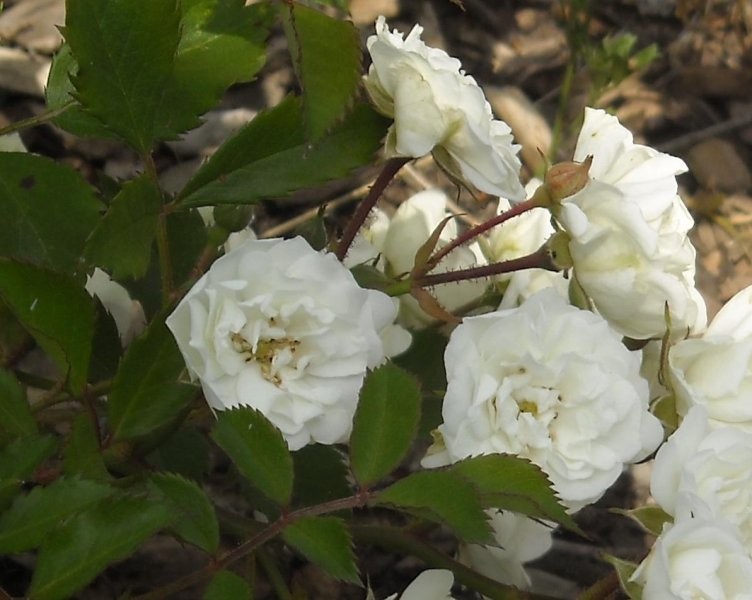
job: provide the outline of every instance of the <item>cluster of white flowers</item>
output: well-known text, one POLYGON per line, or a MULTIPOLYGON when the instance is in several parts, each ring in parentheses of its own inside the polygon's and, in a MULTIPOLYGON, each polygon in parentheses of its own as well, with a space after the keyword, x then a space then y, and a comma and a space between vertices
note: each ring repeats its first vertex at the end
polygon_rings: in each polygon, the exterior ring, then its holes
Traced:
POLYGON ((676 342, 668 351, 669 385, 682 421, 678 428, 656 454, 651 481, 651 493, 656 502, 674 521, 666 523, 651 552, 633 575, 633 580, 644 586, 643 597, 647 600, 706 598, 713 600, 750 598, 752 589, 752 432, 749 403, 752 331, 752 286, 737 294, 722 308, 702 335, 676 342))
MULTIPOLYGON (((419 25, 405 37, 380 18, 367 44, 373 61, 364 84, 377 109, 394 120, 384 145, 387 157, 418 157, 430 152, 449 174, 499 198, 498 211, 530 209, 447 254, 429 274, 473 268, 531 255, 553 237, 564 242, 563 272, 535 270, 435 286, 429 290, 445 310, 459 312, 482 296, 492 282, 503 294, 501 305, 489 313, 466 317, 451 333, 445 353, 447 387, 435 441, 422 462, 429 469, 487 453, 510 453, 530 460, 546 472, 563 504, 572 512, 599 499, 628 465, 649 457, 663 443, 664 429, 650 410, 651 391, 644 373, 662 371, 665 394, 674 394, 682 426, 658 452, 651 492, 672 519, 633 578, 644 587, 643 598, 748 598, 752 585, 752 414, 752 287, 734 297, 706 329, 706 307, 695 286, 695 253, 687 233, 694 223, 678 194, 676 176, 687 169, 682 160, 635 143, 630 132, 602 110, 587 109, 573 159, 580 164, 593 157, 582 186, 535 206, 516 203, 546 183, 534 182, 524 191, 519 179, 520 164, 508 125, 494 118, 480 88, 454 58, 421 42, 419 25), (629 350, 622 339, 660 340, 670 325, 668 361, 653 342, 641 368, 642 352, 629 350), (589 311, 569 304, 568 291, 588 305, 589 311)), ((414 330, 434 323, 411 296, 398 300, 359 286, 347 268, 369 263, 396 281, 414 271, 416 253, 448 215, 444 191, 426 190, 404 201, 391 217, 376 209, 341 263, 330 253, 314 251, 303 239, 244 240, 231 247, 192 288, 167 320, 193 377, 199 378, 209 405, 218 410, 244 405, 257 408, 281 430, 291 450, 313 442, 329 444, 347 442, 361 385, 368 371, 408 346, 410 337, 394 320, 414 330)), ((522 564, 544 553, 551 544, 550 528, 509 512, 489 512, 498 546, 463 546, 459 558, 490 577, 524 588, 531 584, 522 564)), ((451 575, 429 570, 414 581, 401 598, 450 597, 451 575)), ((456 221, 446 222, 436 247, 437 251, 459 236, 456 221)))

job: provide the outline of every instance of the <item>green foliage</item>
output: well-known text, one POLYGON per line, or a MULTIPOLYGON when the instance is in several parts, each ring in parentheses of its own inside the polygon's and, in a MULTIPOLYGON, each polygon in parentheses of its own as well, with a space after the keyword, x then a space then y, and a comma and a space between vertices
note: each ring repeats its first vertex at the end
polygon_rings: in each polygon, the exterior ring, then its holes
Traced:
POLYGON ((81 414, 73 422, 72 429, 63 448, 63 471, 66 476, 79 476, 94 480, 108 480, 109 475, 100 452, 100 447, 97 433, 89 415, 81 414))
POLYGON ((212 438, 228 455, 233 461, 242 475, 250 481, 269 498, 282 507, 288 505, 291 498, 293 486, 293 465, 291 456, 280 432, 259 412, 253 409, 244 407, 219 413, 217 422, 212 432, 212 438))
POLYGON ((651 506, 644 506, 629 510, 618 509, 616 508, 610 510, 615 513, 624 515, 633 519, 652 535, 657 536, 661 534, 665 524, 673 522, 673 517, 656 504, 651 506))
POLYGON ((371 485, 387 475, 398 466, 407 453, 414 439, 420 419, 420 390, 416 380, 390 362, 370 374, 366 379, 361 392, 350 442, 351 467, 356 478, 362 486, 371 485))
POLYGON ((43 157, 25 153, 0 152, 0 212, 5 222, 13 225, 0 228, 0 255, 56 270, 66 274, 72 274, 80 268, 80 258, 85 241, 97 222, 101 205, 94 195, 92 189, 81 176, 70 168, 43 157))
POLYGON ((88 262, 103 268, 117 281, 128 277, 139 278, 145 274, 150 261, 152 245, 156 232, 158 217, 162 202, 161 194, 147 176, 141 176, 124 185, 122 191, 116 196, 103 219, 99 223, 86 244, 86 253, 88 262))
POLYGON ((100 483, 79 479, 60 479, 47 487, 37 486, 27 494, 16 498, 12 506, 0 516, 0 553, 18 553, 38 547, 54 529, 68 517, 103 499, 112 494, 111 488, 100 483))
POLYGON ((336 517, 304 517, 294 522, 283 531, 283 539, 313 563, 323 568, 332 576, 341 580, 353 583, 359 583, 359 578, 352 547, 352 540, 345 521, 336 517))
POLYGON ((169 525, 172 519, 169 506, 162 502, 151 500, 144 497, 122 496, 95 505, 77 514, 49 535, 40 551, 29 594, 32 600, 64 600, 89 583, 106 565, 130 555, 146 539, 161 529, 169 525))
POLYGON ((15 440, 5 446, 0 453, 0 510, 4 508, 20 489, 25 480, 29 478, 37 467, 55 453, 57 446, 56 439, 50 435, 29 435, 15 440))
POLYGON ((468 481, 475 487, 484 506, 510 510, 535 518, 555 521, 574 531, 580 530, 558 501, 546 474, 537 466, 527 460, 516 456, 503 454, 489 454, 466 459, 451 466, 448 470, 459 475, 468 481))
POLYGON ((375 502, 405 509, 419 509, 419 515, 448 524, 465 541, 477 543, 492 543, 491 529, 478 493, 474 486, 456 473, 445 470, 430 470, 416 472, 398 481, 376 496, 375 502))
POLYGON ((37 426, 26 398, 25 391, 16 378, 11 372, 0 368, 0 432, 4 435, 15 437, 31 436, 37 433, 37 426))
POLYGON ((79 393, 86 383, 92 344, 95 315, 93 302, 86 292, 70 277, 29 264, 13 262, 0 257, 0 296, 41 347, 47 352, 67 376, 70 389, 79 393))
POLYGON ((171 82, 180 35, 180 16, 177 0, 111 0, 107 2, 96 0, 72 0, 67 3, 65 37, 78 64, 78 71, 73 80, 81 104, 142 155, 147 152, 162 132, 164 113, 163 103, 165 91, 171 82))
POLYGON ((291 3, 282 6, 283 22, 294 67, 303 92, 307 139, 314 141, 319 139, 344 115, 356 92, 360 81, 361 55, 358 31, 352 23, 335 19, 317 10, 299 4, 291 3), (335 63, 338 68, 331 68, 335 63))
POLYGON ((589 47, 585 55, 587 64, 593 80, 593 91, 600 91, 611 85, 616 85, 627 77, 633 72, 644 69, 652 63, 660 54, 655 43, 636 52, 634 48, 638 38, 630 33, 625 33, 615 36, 606 36, 599 45, 593 45, 589 47))
POLYGON ((304 118, 300 98, 289 97, 279 105, 260 114, 221 147, 187 184, 179 198, 186 207, 226 203, 254 203, 264 199, 281 197, 295 190, 314 186, 346 175, 356 168, 369 163, 373 158, 386 132, 388 122, 365 104, 356 104, 350 113, 324 137, 312 145, 306 141, 304 118))
POLYGON ((194 427, 183 427, 161 441, 161 444, 148 456, 150 463, 162 470, 174 472, 197 481, 202 481, 209 466, 209 443, 204 435, 194 427))
POLYGON ((642 587, 635 582, 629 581, 634 572, 638 568, 636 564, 611 555, 605 555, 603 558, 613 566, 617 574, 621 588, 626 594, 630 600, 642 600, 642 587))
POLYGON ((246 8, 242 0, 124 0, 102 3, 90 0, 74 0, 69 3, 65 31, 67 46, 56 59, 51 72, 47 97, 50 108, 60 108, 73 97, 83 106, 83 111, 76 107, 58 118, 58 124, 82 135, 107 135, 114 132, 142 154, 147 152, 157 140, 168 139, 199 124, 198 116, 214 106, 228 85, 250 79, 265 62, 264 42, 270 25, 270 9, 263 2, 246 8))
POLYGON ((205 492, 196 483, 175 474, 165 473, 156 473, 149 476, 149 481, 152 488, 158 492, 157 496, 168 506, 173 518, 171 528, 181 539, 198 547, 211 554, 215 552, 219 545, 219 527, 214 510, 205 492))
POLYGON ((293 498, 295 505, 300 506, 313 505, 348 496, 351 492, 348 482, 348 470, 344 462, 345 456, 334 447, 317 444, 310 444, 293 453, 294 475, 295 486, 293 498))
POLYGON ((141 337, 133 341, 123 359, 113 382, 108 404, 108 416, 113 441, 141 438, 176 422, 182 415, 196 395, 196 387, 175 381, 184 368, 183 359, 169 331, 161 320, 157 319, 141 337))
POLYGON ((252 595, 251 588, 245 580, 230 571, 224 570, 216 573, 205 590, 202 600, 225 600, 229 599, 238 600, 252 600, 252 595))

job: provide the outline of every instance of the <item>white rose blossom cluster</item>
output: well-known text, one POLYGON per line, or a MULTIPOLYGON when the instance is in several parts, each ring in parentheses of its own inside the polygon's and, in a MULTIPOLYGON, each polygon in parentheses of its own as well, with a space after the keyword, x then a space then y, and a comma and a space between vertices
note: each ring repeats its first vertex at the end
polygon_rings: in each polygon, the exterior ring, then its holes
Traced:
POLYGON ((666 523, 651 552, 631 578, 642 586, 644 599, 687 599, 701 597, 713 600, 752 598, 752 433, 749 404, 752 331, 752 286, 736 294, 719 312, 701 336, 678 341, 668 351, 669 386, 675 400, 678 414, 683 417, 679 426, 657 453, 651 480, 651 495, 672 520, 666 523))
MULTIPOLYGON (((587 109, 573 158, 579 163, 591 159, 586 180, 570 195, 527 207, 519 176, 520 164, 508 125, 494 119, 480 88, 453 57, 423 44, 418 25, 406 37, 388 28, 382 16, 367 44, 373 61, 364 84, 377 110, 394 119, 384 144, 387 157, 418 157, 431 152, 446 172, 499 198, 499 214, 525 206, 525 211, 450 251, 428 274, 480 268, 534 254, 552 238, 564 239, 567 254, 562 273, 536 269, 433 286, 429 290, 444 309, 460 314, 494 284, 503 294, 500 307, 465 318, 450 334, 444 357, 447 385, 435 442, 421 462, 425 468, 441 467, 480 454, 509 453, 532 461, 546 473, 563 505, 572 513, 600 498, 628 465, 644 460, 660 447, 665 431, 650 409, 651 391, 641 371, 641 352, 629 350, 622 339, 661 340, 670 324, 668 362, 656 351, 643 371, 667 374, 683 423, 656 459, 653 495, 673 520, 632 578, 644 588, 643 598, 751 598, 752 482, 752 345, 752 287, 733 299, 706 330, 705 304, 695 287, 695 252, 687 235, 694 222, 678 195, 676 176, 687 169, 682 160, 635 143, 630 132, 602 110, 587 109), (572 286, 585 297, 589 310, 570 305, 567 292, 572 286)), ((358 286, 348 269, 369 263, 397 282, 411 275, 416 254, 448 214, 443 190, 426 190, 404 201, 391 218, 376 208, 350 248, 337 255, 315 251, 303 239, 245 240, 227 251, 192 288, 167 320, 192 376, 199 380, 212 409, 253 406, 278 427, 292 450, 310 443, 342 443, 348 440, 360 388, 368 371, 409 346, 409 335, 393 321, 415 330, 435 324, 412 297, 395 298, 358 286)), ((490 577, 525 589, 531 583, 522 565, 550 548, 551 528, 509 512, 490 511, 489 517, 498 546, 462 546, 459 558, 490 577)), ((449 597, 452 580, 445 572, 426 571, 404 593, 401 598, 449 597)), ((436 252, 462 235, 453 219, 442 230, 436 252)), ((526 190, 532 201, 540 184, 535 181, 526 190)))

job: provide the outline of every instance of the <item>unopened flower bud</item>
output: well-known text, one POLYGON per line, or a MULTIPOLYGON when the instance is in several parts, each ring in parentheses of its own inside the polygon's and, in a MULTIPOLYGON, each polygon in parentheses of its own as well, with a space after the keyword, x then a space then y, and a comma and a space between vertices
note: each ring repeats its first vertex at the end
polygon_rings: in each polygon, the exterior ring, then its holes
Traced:
POLYGON ((583 189, 589 180, 589 171, 592 161, 593 156, 588 156, 582 163, 572 162, 565 162, 559 163, 551 167, 547 172, 544 179, 546 187, 551 199, 555 203, 561 202, 564 199, 573 195, 583 189))

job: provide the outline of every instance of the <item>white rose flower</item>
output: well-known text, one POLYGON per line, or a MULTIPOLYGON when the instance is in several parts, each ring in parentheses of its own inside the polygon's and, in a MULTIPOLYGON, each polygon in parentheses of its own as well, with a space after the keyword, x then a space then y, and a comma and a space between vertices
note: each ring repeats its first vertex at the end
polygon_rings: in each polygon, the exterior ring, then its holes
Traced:
POLYGON ((422 27, 416 25, 406 38, 398 31, 390 31, 383 16, 376 21, 376 35, 370 36, 366 44, 373 60, 364 84, 377 109, 395 121, 387 133, 386 150, 387 156, 419 157, 433 151, 435 160, 453 176, 467 181, 482 191, 514 200, 523 200, 524 194, 519 178, 521 164, 517 154, 520 147, 513 144, 511 130, 507 124, 495 119, 482 91, 473 78, 464 73, 458 60, 449 56, 442 50, 428 47, 420 38, 422 27))
POLYGON ((651 494, 666 512, 674 516, 691 515, 701 515, 713 519, 724 519, 737 527, 747 547, 752 549, 752 433, 728 427, 711 430, 705 409, 699 405, 692 408, 677 430, 660 449, 656 456, 651 479, 651 494))
POLYGON ((579 162, 592 154, 593 160, 589 173, 592 179, 581 191, 564 201, 556 215, 571 239, 569 245, 575 276, 599 312, 623 334, 636 339, 659 337, 665 332, 664 306, 668 301, 673 329, 677 337, 685 336, 688 331, 700 331, 706 324, 705 302, 694 287, 696 253, 687 235, 694 222, 677 193, 676 175, 686 170, 684 163, 679 159, 633 143, 631 133, 603 110, 587 109, 574 157, 579 162))
MULTIPOLYGON (((546 208, 533 208, 492 229, 487 238, 487 256, 490 263, 501 262, 523 257, 538 250, 551 236, 555 231, 551 221, 551 214, 546 208)), ((506 282, 500 308, 510 308, 518 305, 538 291, 548 287, 553 287, 566 299, 568 292, 568 282, 562 270, 554 272, 544 269, 526 269, 497 277, 499 281, 506 282)), ((512 207, 506 199, 500 198, 496 214, 504 213, 512 207)), ((541 180, 533 179, 525 188, 527 195, 531 195, 541 184, 541 180)))
POLYGON ((693 405, 703 405, 708 412, 711 426, 716 427, 727 425, 737 427, 752 433, 752 403, 749 398, 752 387, 752 285, 735 295, 717 314, 702 337, 678 341, 669 351, 669 368, 679 414, 685 415, 693 405))
POLYGON ((292 451, 312 442, 330 444, 345 441, 349 435, 360 388, 367 371, 383 362, 386 352, 380 334, 395 319, 396 311, 390 298, 380 292, 360 288, 348 270, 332 255, 316 252, 301 238, 290 239, 250 240, 218 259, 186 295, 167 320, 192 376, 199 378, 209 405, 217 411, 243 405, 258 409, 280 430, 292 451))
POLYGON ((689 518, 672 525, 666 524, 648 556, 633 574, 631 580, 643 585, 642 600, 748 600, 752 599, 752 561, 733 526, 723 521, 689 518))
MULTIPOLYGON (((402 600, 454 600, 451 594, 451 590, 454 580, 454 576, 451 571, 443 569, 432 569, 424 571, 414 579, 399 597, 402 600)), ((384 600, 396 600, 397 594, 393 594, 384 600)))
POLYGON ((520 589, 529 589, 531 581, 523 565, 545 554, 552 546, 552 529, 548 526, 511 511, 489 511, 493 534, 498 546, 464 545, 460 547, 460 560, 483 575, 505 584, 514 586, 520 589))
POLYGON ((648 386, 639 374, 640 355, 629 351, 621 344, 620 337, 600 316, 568 305, 555 291, 547 288, 532 297, 519 307, 464 319, 452 334, 445 353, 448 386, 442 412, 444 422, 439 428, 445 449, 423 460, 425 465, 434 466, 480 454, 509 452, 534 461, 549 475, 561 499, 573 510, 598 499, 620 474, 624 464, 642 459, 660 443, 663 431, 657 419, 648 412, 648 386))
POLYGON ((111 279, 107 272, 95 267, 93 274, 88 276, 85 289, 92 296, 98 298, 104 308, 112 317, 115 323, 122 345, 126 346, 146 328, 146 318, 141 303, 132 299, 124 287, 111 279))

